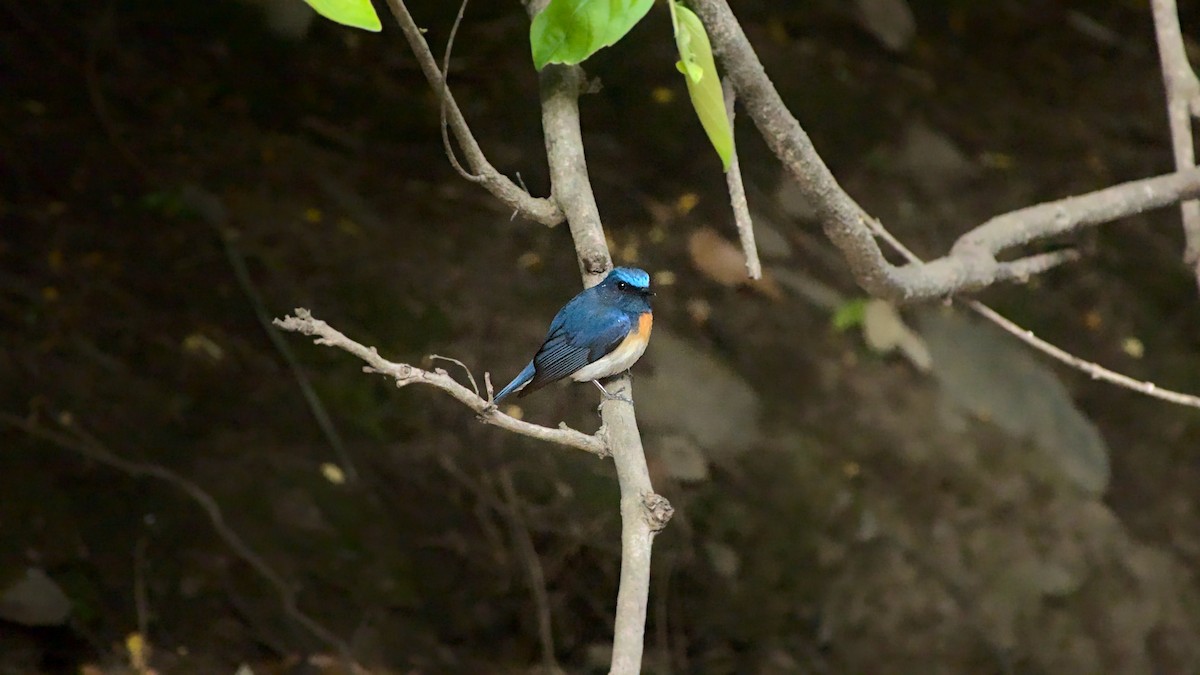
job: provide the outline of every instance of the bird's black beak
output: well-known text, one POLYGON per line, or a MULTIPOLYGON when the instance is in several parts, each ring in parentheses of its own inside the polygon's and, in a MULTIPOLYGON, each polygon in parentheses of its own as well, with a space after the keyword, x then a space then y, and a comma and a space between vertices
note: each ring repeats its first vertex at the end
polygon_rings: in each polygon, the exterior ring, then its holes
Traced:
POLYGON ((643 291, 642 290, 642 295, 651 297, 656 296, 656 292, 652 290, 647 289, 643 291))

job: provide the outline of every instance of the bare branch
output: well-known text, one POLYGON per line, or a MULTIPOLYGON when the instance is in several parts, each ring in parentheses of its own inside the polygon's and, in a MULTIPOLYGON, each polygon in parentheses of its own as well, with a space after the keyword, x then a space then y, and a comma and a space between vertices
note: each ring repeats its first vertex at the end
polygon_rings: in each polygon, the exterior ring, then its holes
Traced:
MULTIPOLYGON (((1101 380, 1156 398, 1181 405, 1200 408, 1200 397, 1193 395, 1162 388, 1153 383, 1132 378, 1076 356, 1036 336, 1033 332, 1018 325, 979 301, 956 299, 963 302, 973 311, 1037 350, 1072 368, 1082 371, 1094 379, 1101 380)), ((915 264, 922 262, 915 254, 878 223, 874 223, 874 232, 909 261, 915 264)))
POLYGON ((1136 181, 1076 197, 1054 201, 999 216, 963 236, 950 255, 922 264, 896 266, 887 262, 872 233, 872 218, 843 190, 816 151, 811 141, 783 102, 725 0, 693 0, 692 5, 702 19, 729 78, 772 152, 779 158, 815 210, 827 236, 841 252, 859 284, 872 295, 897 302, 934 298, 982 288, 998 281, 1019 279, 1069 259, 1063 256, 1001 262, 995 255, 1010 247, 1200 196, 1200 171, 1189 169, 1168 175, 1136 181))
POLYGON ((1060 235, 1082 227, 1107 222, 1173 204, 1185 199, 1200 196, 1200 170, 1194 169, 1128 182, 1092 192, 1022 208, 993 218, 959 238, 952 249, 951 257, 985 254, 996 255, 1010 248, 1039 239, 1060 235))
MULTIPOLYGON (((949 255, 924 264, 864 211, 840 187, 813 147, 811 141, 779 97, 725 0, 693 0, 692 4, 701 17, 730 78, 769 146, 797 181, 818 212, 829 238, 840 248, 860 284, 874 295, 895 301, 938 297, 981 288, 997 281, 1021 280, 1078 257, 1071 251, 1041 254, 1009 262, 996 261, 996 255, 1014 246, 1173 204, 1200 196, 1200 171, 1194 167, 1189 120, 1187 162, 1177 173, 1128 182, 1094 192, 1032 206, 995 217, 959 238, 949 255), (899 267, 887 263, 874 239, 879 235, 909 259, 910 265, 899 267)), ((1183 405, 1196 406, 1200 398, 1133 379, 1072 355, 1023 329, 982 304, 971 300, 967 306, 1040 351, 1091 376, 1158 398, 1183 405)), ((1200 86, 1184 55, 1173 0, 1153 0, 1160 45, 1179 45, 1177 53, 1163 48, 1164 75, 1172 92, 1171 78, 1181 79, 1187 109, 1200 108, 1200 86), (1163 36, 1159 15, 1169 9, 1167 40, 1163 36)))
POLYGON ((612 267, 611 257, 608 250, 597 205, 590 185, 579 122, 578 98, 587 84, 581 68, 552 66, 543 69, 540 78, 543 129, 554 198, 566 214, 585 284, 589 287, 598 283, 612 267))
POLYGON ((547 675, 561 675, 563 671, 556 658, 550 600, 547 590, 544 571, 523 512, 523 506, 517 494, 511 471, 507 465, 501 465, 498 469, 498 481, 504 497, 505 513, 508 519, 515 547, 524 561, 531 591, 537 610, 538 631, 542 649, 543 669, 547 675))
POLYGON ((480 391, 472 372, 462 361, 451 357, 447 357, 435 354, 432 354, 428 357, 431 362, 435 360, 443 360, 457 365, 463 370, 472 386, 473 392, 479 397, 480 391))
MULTIPOLYGON (((1195 153, 1192 129, 1192 117, 1200 111, 1200 84, 1189 62, 1183 42, 1175 0, 1151 0, 1151 4, 1167 100, 1168 116, 1176 169, 1182 171, 1195 167, 1195 153)), ((1198 281, 1200 281, 1200 201, 1190 200, 1180 205, 1186 241, 1185 262, 1194 266, 1198 281)))
MULTIPOLYGON (((757 249, 753 227, 741 174, 736 145, 735 141, 731 148, 731 157, 730 166, 726 174, 729 193, 741 244, 746 260, 747 274, 752 279, 762 279, 762 269, 757 249)), ((736 94, 729 79, 725 78, 722 83, 725 104, 731 132, 734 128, 736 94)))
POLYGON ((451 55, 455 39, 466 9, 469 0, 462 0, 460 7, 448 36, 441 69, 442 87, 438 92, 440 125, 440 129, 444 150, 454 169, 465 179, 471 182, 480 183, 485 179, 480 175, 472 174, 463 168, 457 157, 449 136, 447 105, 447 101, 450 95, 448 81, 451 55))
POLYGON ((610 454, 602 435, 589 435, 562 425, 557 428, 545 427, 520 420, 500 412, 490 401, 482 398, 456 381, 443 370, 428 371, 410 365, 391 362, 379 356, 377 351, 352 340, 323 321, 315 318, 305 308, 296 308, 296 315, 274 320, 274 324, 284 330, 317 337, 316 343, 342 349, 356 356, 368 364, 364 370, 385 375, 394 379, 398 388, 416 383, 429 385, 442 390, 477 413, 483 422, 532 438, 583 450, 601 457, 606 457, 610 454))
POLYGON ((402 0, 387 0, 387 4, 405 36, 428 82, 433 90, 444 94, 444 104, 447 109, 449 125, 464 152, 466 160, 472 171, 481 178, 482 185, 496 197, 528 219, 550 226, 563 222, 564 215, 557 203, 550 199, 533 197, 519 187, 492 166, 480 148, 452 94, 448 90, 438 65, 421 31, 402 0))
MULTIPOLYGON (((633 405, 620 400, 604 399, 600 405, 602 422, 614 460, 621 494, 622 540, 622 560, 614 629, 614 639, 610 675, 634 675, 640 672, 649 592, 652 544, 655 533, 665 525, 670 516, 670 505, 653 491, 633 405)), ((595 285, 612 265, 596 204, 588 177, 579 123, 578 97, 584 87, 585 75, 579 67, 550 65, 541 72, 542 120, 554 195, 567 215, 585 285, 595 285)), ((608 385, 609 392, 633 400, 629 375, 623 375, 608 385)), ((539 3, 535 2, 528 8, 535 14, 539 3)))
POLYGON ((181 197, 214 231, 222 241, 225 254, 239 287, 250 304, 261 327, 291 372, 302 395, 319 428, 330 444, 348 481, 354 484, 359 484, 360 475, 338 430, 320 397, 312 386, 306 373, 294 355, 288 343, 272 325, 271 318, 260 291, 254 283, 238 243, 239 234, 231 225, 227 208, 219 196, 197 185, 185 185, 181 197))

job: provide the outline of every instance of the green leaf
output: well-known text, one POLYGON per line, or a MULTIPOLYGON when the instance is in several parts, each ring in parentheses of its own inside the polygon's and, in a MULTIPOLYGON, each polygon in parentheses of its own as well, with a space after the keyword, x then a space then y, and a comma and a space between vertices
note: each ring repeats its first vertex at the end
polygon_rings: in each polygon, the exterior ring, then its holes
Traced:
POLYGON ((675 27, 675 37, 680 58, 676 68, 683 74, 694 109, 711 142, 721 159, 725 171, 729 170, 733 148, 733 136, 727 115, 721 86, 707 33, 699 17, 683 5, 672 0, 672 16, 675 27))
POLYGON ((703 69, 697 64, 680 61, 675 65, 679 71, 688 77, 691 83, 699 83, 703 76, 703 69))
POLYGON ((597 51, 618 41, 643 18, 654 4, 654 0, 553 0, 533 19, 530 31, 530 40, 535 68, 540 71, 546 64, 553 63, 573 65, 581 62, 597 51))
POLYGON ((836 309, 832 317, 831 322, 834 329, 840 332, 843 332, 851 328, 864 324, 866 308, 868 304, 868 299, 864 298, 859 298, 845 302, 836 309))
POLYGON ((370 0, 303 0, 319 14, 335 22, 352 27, 378 33, 381 29, 381 22, 372 5, 370 0))

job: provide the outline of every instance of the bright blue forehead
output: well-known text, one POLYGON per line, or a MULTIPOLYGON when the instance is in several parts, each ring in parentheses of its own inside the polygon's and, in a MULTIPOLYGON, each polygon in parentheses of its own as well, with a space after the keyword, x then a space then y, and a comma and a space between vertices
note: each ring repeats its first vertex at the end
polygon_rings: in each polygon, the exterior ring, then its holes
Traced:
POLYGON ((643 270, 635 268, 618 267, 613 269, 608 278, 620 281, 624 281, 635 287, 643 289, 649 288, 650 280, 649 274, 643 270))

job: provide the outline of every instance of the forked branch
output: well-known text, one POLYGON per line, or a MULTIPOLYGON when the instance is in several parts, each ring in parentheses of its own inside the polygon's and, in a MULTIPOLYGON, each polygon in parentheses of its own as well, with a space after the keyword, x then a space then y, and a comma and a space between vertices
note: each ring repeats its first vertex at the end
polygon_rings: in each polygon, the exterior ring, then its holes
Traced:
POLYGON ((420 29, 402 0, 387 0, 387 4, 405 36, 422 71, 434 92, 444 98, 442 102, 447 116, 449 126, 463 151, 468 165, 483 186, 496 197, 527 219, 552 227, 562 222, 565 216, 555 200, 534 197, 498 171, 490 164, 472 133, 457 103, 447 87, 441 71, 420 29))
MULTIPOLYGON (((1167 102, 1168 116, 1176 169, 1182 171, 1195 167, 1195 151, 1191 118, 1200 113, 1200 83, 1188 59, 1182 36, 1175 0, 1151 0, 1151 4, 1167 102)), ((1194 267, 1198 282, 1200 282, 1200 201, 1190 200, 1180 205, 1186 241, 1185 261, 1194 267)))
MULTIPOLYGON (((1033 348, 1068 366, 1084 373, 1096 380, 1100 380, 1165 401, 1194 408, 1200 408, 1200 396, 1163 388, 1150 381, 1136 379, 1074 355, 1059 347, 1035 335, 1033 331, 1020 326, 979 301, 971 299, 956 298, 952 300, 963 303, 974 312, 1033 348)), ((912 251, 876 222, 874 226, 876 235, 913 264, 920 264, 920 260, 912 251)))
POLYGON ((1200 170, 1181 167, 1178 173, 1133 181, 1087 194, 1046 203, 999 216, 963 235, 948 255, 922 264, 893 265, 884 257, 871 228, 872 218, 843 190, 816 151, 810 139, 783 102, 725 0, 692 0, 691 4, 704 21, 714 47, 747 112, 756 123, 766 143, 796 181, 801 191, 813 206, 829 239, 838 247, 859 284, 872 295, 897 302, 936 298, 979 289, 1000 281, 1020 280, 1075 258, 1071 253, 1041 254, 1003 262, 998 256, 1015 246, 1200 197, 1200 170))

